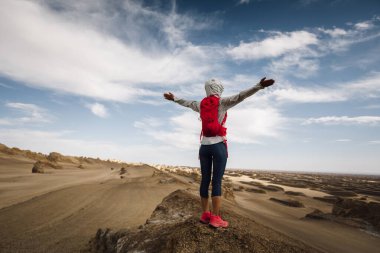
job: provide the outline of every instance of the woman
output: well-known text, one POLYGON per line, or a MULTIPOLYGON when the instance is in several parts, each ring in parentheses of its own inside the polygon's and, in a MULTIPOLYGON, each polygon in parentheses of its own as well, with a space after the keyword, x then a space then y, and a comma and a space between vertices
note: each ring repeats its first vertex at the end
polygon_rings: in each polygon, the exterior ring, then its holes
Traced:
MULTIPOLYGON (((200 187, 200 195, 203 212, 200 219, 201 222, 208 224, 216 228, 221 227, 228 227, 228 222, 222 219, 220 215, 221 199, 222 194, 221 189, 222 178, 225 170, 227 159, 227 153, 226 136, 215 135, 217 136, 202 136, 200 149, 199 150, 199 155, 202 177, 200 187), (208 190, 211 179, 212 176, 212 212, 210 211, 209 204, 209 197, 208 190)), ((225 117, 228 109, 229 109, 241 102, 246 98, 254 94, 258 91, 274 84, 274 80, 270 79, 268 80, 264 77, 252 88, 242 91, 238 94, 228 97, 221 97, 224 88, 221 82, 215 79, 211 79, 205 83, 205 89, 207 97, 214 96, 219 97, 218 116, 218 121, 224 128, 225 117)), ((197 112, 200 112, 201 105, 201 101, 191 101, 177 98, 170 92, 163 95, 168 100, 173 101, 183 106, 188 107, 197 112)))

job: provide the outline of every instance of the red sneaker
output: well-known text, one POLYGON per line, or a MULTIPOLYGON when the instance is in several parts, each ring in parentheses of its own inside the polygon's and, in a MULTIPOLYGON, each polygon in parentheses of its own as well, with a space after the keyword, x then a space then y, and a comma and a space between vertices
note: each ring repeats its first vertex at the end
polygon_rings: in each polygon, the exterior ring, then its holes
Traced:
POLYGON ((203 212, 201 218, 200 217, 200 222, 205 223, 203 224, 208 224, 210 220, 211 212, 209 211, 205 211, 207 212, 203 212))
POLYGON ((209 225, 215 228, 219 228, 220 227, 224 228, 228 227, 229 223, 227 221, 221 220, 223 219, 219 216, 211 214, 209 225))

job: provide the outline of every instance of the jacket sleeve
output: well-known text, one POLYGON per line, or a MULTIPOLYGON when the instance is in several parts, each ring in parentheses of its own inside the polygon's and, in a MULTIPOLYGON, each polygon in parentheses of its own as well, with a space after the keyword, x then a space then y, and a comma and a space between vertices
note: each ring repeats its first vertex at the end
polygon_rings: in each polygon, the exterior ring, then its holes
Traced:
POLYGON ((186 107, 190 108, 196 112, 200 112, 200 102, 198 101, 194 101, 190 100, 180 99, 176 97, 174 97, 174 102, 175 102, 185 107, 186 107))
POLYGON ((259 83, 254 86, 246 90, 244 90, 237 94, 232 96, 221 98, 221 103, 225 108, 226 110, 238 104, 248 97, 253 95, 254 94, 258 91, 262 89, 264 89, 264 87, 262 87, 260 83, 259 83))

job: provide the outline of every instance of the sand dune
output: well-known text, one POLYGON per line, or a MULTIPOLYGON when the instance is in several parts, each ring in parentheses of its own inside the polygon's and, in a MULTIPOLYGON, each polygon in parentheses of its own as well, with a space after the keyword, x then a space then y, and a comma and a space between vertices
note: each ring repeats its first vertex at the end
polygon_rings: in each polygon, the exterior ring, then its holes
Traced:
MULTIPOLYGON (((0 202, 4 208, 0 209, 0 252, 76 252, 87 244, 88 240, 92 237, 99 227, 109 227, 115 229, 127 228, 143 224, 163 198, 171 192, 179 188, 184 188, 183 184, 159 184, 160 177, 152 177, 154 169, 148 166, 129 167, 124 180, 110 173, 110 168, 95 169, 88 171, 70 171, 60 172, 51 179, 45 177, 54 175, 30 175, 32 183, 24 183, 26 175, 18 175, 16 185, 7 184, 9 188, 22 188, 18 190, 8 190, 2 185, 4 193, 0 202), (16 197, 28 191, 32 192, 28 196, 16 197), (59 176, 62 176, 62 182, 56 186, 59 176), (26 198, 30 200, 22 201, 26 198)), ((6 180, 14 180, 14 177, 8 176, 6 180)), ((5 181, 5 177, 1 178, 5 181)))
MULTIPOLYGON (((164 203, 173 212, 180 213, 184 210, 162 201, 179 189, 187 189, 185 194, 180 193, 178 203, 189 206, 190 215, 174 224, 173 230, 190 235, 186 240, 174 233, 168 236, 187 245, 189 250, 199 250, 192 242, 203 239, 194 235, 201 234, 213 241, 218 238, 219 233, 197 223, 200 210, 197 202, 200 174, 197 168, 158 166, 154 168, 148 165, 119 163, 89 158, 64 157, 57 153, 49 157, 63 169, 46 168, 43 174, 34 174, 31 170, 36 160, 47 159, 46 155, 0 147, 0 207, 0 252, 73 252, 88 251, 91 238, 93 242, 98 229, 105 231, 132 231, 145 230, 144 240, 149 239, 149 232, 160 234, 162 231, 171 232, 166 225, 157 230, 146 225, 148 220, 157 215, 157 206, 164 203), (191 201, 182 202, 190 197, 191 201)), ((334 203, 333 199, 329 202, 321 201, 312 197, 330 196, 326 191, 339 191, 341 187, 357 191, 377 194, 376 185, 380 180, 366 181, 362 187, 359 180, 346 177, 342 179, 326 176, 326 182, 336 182, 334 188, 314 183, 311 175, 300 175, 257 173, 253 176, 245 172, 227 172, 230 176, 225 177, 223 188, 227 198, 223 203, 223 214, 231 223, 231 229, 221 233, 232 241, 229 245, 248 245, 239 252, 250 252, 251 248, 263 252, 280 252, 281 246, 291 252, 359 252, 376 252, 380 247, 380 237, 376 233, 328 220, 315 220, 304 217, 318 208, 323 213, 331 213, 334 203), (272 198, 298 201, 305 207, 292 207, 269 200, 272 198), (264 191, 258 186, 269 185, 280 186, 284 190, 274 187, 264 191), (264 244, 256 245, 265 239, 259 238, 267 238, 264 244), (287 195, 286 191, 298 192, 287 195), (313 187, 307 185, 309 179, 313 187), (261 193, 249 189, 259 189, 261 193), (299 182, 293 178, 301 178, 299 182)), ((356 192, 355 200, 376 201, 376 195, 364 196, 356 192)), ((324 179, 322 174, 317 176, 318 180, 324 179)), ((208 252, 214 252, 211 247, 208 252)))

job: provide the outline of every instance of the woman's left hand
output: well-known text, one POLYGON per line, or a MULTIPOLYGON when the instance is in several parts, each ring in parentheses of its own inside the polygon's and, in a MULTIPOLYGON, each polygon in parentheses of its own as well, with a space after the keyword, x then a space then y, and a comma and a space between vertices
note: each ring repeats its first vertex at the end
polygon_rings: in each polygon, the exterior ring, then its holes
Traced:
POLYGON ((265 76, 264 79, 263 77, 260 81, 261 86, 266 88, 267 87, 268 87, 274 84, 275 81, 272 79, 268 79, 267 81, 265 76))

